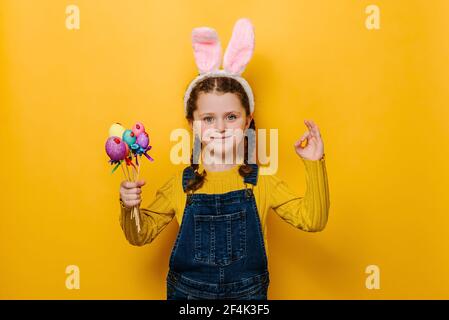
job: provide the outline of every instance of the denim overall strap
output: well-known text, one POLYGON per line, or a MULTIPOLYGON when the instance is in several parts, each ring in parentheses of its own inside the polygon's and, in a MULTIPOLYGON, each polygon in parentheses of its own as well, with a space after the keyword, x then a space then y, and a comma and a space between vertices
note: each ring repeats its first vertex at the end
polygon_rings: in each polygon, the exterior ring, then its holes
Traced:
POLYGON ((247 164, 253 168, 252 172, 247 175, 244 179, 244 182, 247 183, 252 183, 250 184, 255 185, 257 184, 258 174, 258 170, 259 168, 257 164, 247 164))
POLYGON ((190 165, 183 170, 182 184, 184 192, 186 192, 186 188, 189 181, 190 180, 194 178, 195 174, 193 169, 190 165))

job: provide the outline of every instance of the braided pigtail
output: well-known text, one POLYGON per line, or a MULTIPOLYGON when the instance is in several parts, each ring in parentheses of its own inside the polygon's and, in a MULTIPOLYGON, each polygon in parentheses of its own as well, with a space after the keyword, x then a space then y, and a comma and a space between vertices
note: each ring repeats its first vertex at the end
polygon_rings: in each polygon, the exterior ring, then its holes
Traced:
POLYGON ((245 177, 250 174, 253 170, 252 166, 249 165, 250 161, 248 160, 254 158, 255 148, 255 121, 253 118, 252 120, 249 127, 248 134, 245 135, 244 140, 244 162, 239 168, 239 174, 243 177, 245 177), (248 135, 250 135, 251 139, 250 139, 248 135))
POLYGON ((200 139, 197 134, 196 136, 195 134, 195 141, 190 160, 190 167, 193 169, 194 173, 194 178, 192 179, 188 182, 186 187, 186 191, 194 191, 200 188, 201 188, 204 183, 204 180, 207 174, 205 170, 201 173, 198 172, 199 164, 199 157, 201 153, 201 143, 200 139))

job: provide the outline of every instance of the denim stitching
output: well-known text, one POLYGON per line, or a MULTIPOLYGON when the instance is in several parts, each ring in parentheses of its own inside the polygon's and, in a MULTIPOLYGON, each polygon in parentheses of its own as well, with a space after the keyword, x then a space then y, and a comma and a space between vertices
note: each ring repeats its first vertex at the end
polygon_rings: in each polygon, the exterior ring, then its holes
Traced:
POLYGON ((264 242, 263 234, 263 230, 261 230, 262 225, 260 221, 260 218, 258 213, 257 206, 255 201, 255 197, 252 197, 252 204, 254 209, 257 214, 256 213, 256 218, 260 227, 258 228, 259 238, 260 243, 263 249, 263 253, 265 261, 266 268, 268 268, 268 259, 266 254, 266 250, 264 242))

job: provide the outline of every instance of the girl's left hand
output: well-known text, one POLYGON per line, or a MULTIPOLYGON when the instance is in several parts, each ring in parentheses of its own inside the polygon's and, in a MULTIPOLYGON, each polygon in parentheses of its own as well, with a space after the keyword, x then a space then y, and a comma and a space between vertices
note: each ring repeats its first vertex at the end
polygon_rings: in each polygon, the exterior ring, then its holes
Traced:
POLYGON ((305 132, 299 140, 295 142, 294 147, 297 154, 301 157, 308 160, 317 160, 321 159, 324 153, 324 146, 320 134, 318 127, 312 120, 304 120, 305 125, 308 127, 309 131, 305 132), (307 142, 305 146, 300 146, 306 139, 306 143, 307 142))

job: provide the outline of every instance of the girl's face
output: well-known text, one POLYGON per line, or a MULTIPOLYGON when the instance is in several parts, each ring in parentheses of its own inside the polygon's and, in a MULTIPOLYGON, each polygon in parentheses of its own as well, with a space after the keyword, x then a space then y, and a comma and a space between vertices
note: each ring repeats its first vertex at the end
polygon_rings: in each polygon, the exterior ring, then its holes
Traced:
POLYGON ((192 129, 197 130, 196 132, 201 133, 201 140, 203 145, 203 149, 212 150, 212 154, 221 156, 226 155, 234 150, 239 150, 235 147, 240 145, 244 139, 245 130, 249 127, 252 119, 252 115, 247 116, 245 110, 236 94, 230 93, 205 93, 203 92, 199 94, 197 102, 197 108, 193 113, 194 121, 192 129))

